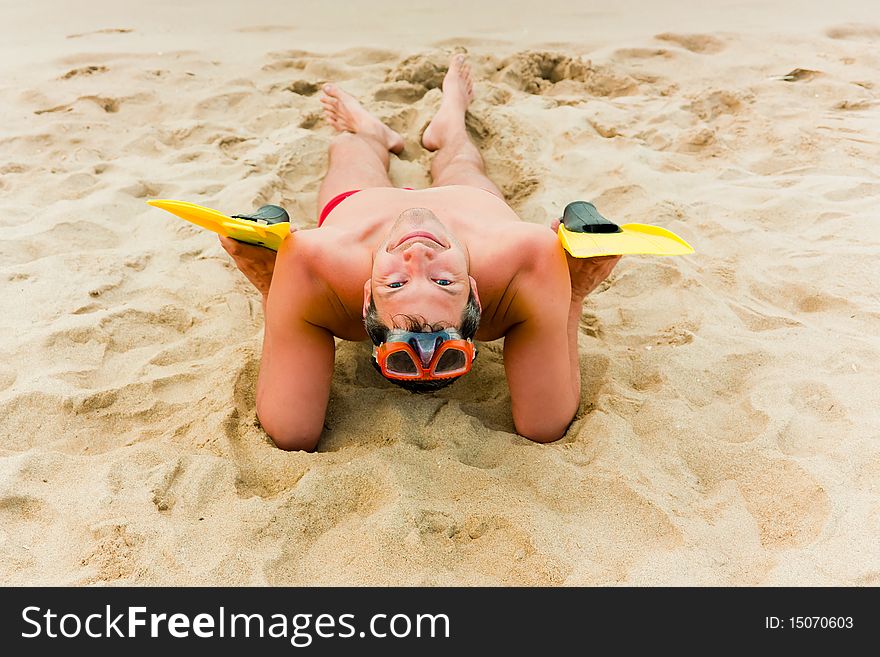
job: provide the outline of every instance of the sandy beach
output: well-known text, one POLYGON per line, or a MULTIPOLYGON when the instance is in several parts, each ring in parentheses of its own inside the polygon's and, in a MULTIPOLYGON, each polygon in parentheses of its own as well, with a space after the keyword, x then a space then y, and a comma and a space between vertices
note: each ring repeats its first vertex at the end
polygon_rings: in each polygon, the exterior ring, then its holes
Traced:
POLYGON ((5 3, 0 49, 0 336, 0 584, 15 585, 880 585, 880 307, 877 222, 880 197, 880 12, 875 2, 846 0, 829 8, 785 1, 704 3, 521 3, 353 3, 350 12, 319 2, 185 3, 93 2, 84 7, 44 1, 5 3), (420 135, 438 107, 446 61, 455 50, 468 53, 476 85, 467 127, 511 206, 524 220, 548 225, 572 199, 592 200, 612 220, 658 224, 677 232, 697 249, 684 258, 626 257, 584 304, 581 332, 582 407, 565 438, 546 446, 514 434, 500 341, 484 343, 473 373, 434 395, 414 396, 387 383, 370 365, 368 343, 339 342, 325 432, 315 454, 278 451, 257 423, 254 396, 264 326, 260 297, 211 234, 146 205, 151 197, 187 200, 232 214, 270 203, 285 206, 300 229, 316 226, 316 198, 334 131, 321 116, 319 86, 333 80, 407 139, 389 172, 397 186, 426 187, 431 155, 420 146, 420 135))

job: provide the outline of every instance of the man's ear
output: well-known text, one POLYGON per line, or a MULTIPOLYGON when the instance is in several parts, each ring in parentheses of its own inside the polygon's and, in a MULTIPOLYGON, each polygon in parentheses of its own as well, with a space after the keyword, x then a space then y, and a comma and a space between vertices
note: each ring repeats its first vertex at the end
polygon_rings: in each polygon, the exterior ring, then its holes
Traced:
POLYGON ((364 298, 362 312, 362 316, 366 318, 371 299, 371 279, 367 279, 364 285, 364 298))
POLYGON ((472 276, 469 276, 470 285, 477 303, 482 313, 482 306, 480 301, 478 292, 477 288, 477 284, 475 280, 472 276))

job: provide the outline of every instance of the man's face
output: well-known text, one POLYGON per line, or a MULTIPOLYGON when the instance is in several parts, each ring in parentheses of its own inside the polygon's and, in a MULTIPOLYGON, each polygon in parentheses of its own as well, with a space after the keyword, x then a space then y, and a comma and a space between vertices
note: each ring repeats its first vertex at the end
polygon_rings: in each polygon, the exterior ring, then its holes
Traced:
POLYGON ((430 324, 438 323, 449 326, 458 326, 473 281, 468 274, 468 259, 466 251, 437 217, 427 209, 413 208, 403 212, 390 229, 389 233, 374 255, 371 278, 365 286, 365 309, 371 293, 381 322, 388 326, 402 325, 394 322, 395 316, 407 315, 420 317, 430 324))

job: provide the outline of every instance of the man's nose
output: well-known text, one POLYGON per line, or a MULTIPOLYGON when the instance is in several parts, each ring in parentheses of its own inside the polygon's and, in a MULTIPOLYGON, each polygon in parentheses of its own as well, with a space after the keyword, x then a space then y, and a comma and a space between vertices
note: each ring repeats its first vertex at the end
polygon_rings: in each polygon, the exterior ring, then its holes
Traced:
POLYGON ((403 257, 406 262, 415 259, 424 258, 432 259, 435 255, 435 251, 426 245, 419 243, 415 243, 403 250, 403 257))

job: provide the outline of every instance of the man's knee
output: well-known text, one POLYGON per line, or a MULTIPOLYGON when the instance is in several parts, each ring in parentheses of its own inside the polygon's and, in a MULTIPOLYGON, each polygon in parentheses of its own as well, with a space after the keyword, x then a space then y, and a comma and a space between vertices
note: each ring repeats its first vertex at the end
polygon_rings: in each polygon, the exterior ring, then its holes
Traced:
POLYGON ((343 132, 334 136, 331 141, 329 147, 329 151, 332 153, 341 149, 350 148, 356 144, 362 143, 362 140, 355 134, 347 132, 343 132))

